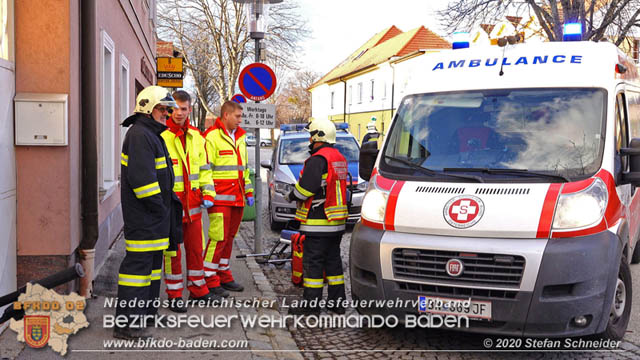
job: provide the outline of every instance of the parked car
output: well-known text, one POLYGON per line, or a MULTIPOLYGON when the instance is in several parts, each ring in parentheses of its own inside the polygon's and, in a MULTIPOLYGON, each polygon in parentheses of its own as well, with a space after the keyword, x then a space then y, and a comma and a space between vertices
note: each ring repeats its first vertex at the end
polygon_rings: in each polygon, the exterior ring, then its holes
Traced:
POLYGON ((261 138, 260 141, 260 146, 263 147, 270 147, 272 146, 272 142, 270 138, 261 138))
POLYGON ((256 139, 254 135, 249 133, 247 133, 246 136, 246 140, 247 146, 255 146, 256 144, 256 139))
MULTIPOLYGON (((309 157, 309 134, 304 128, 305 124, 287 124, 281 126, 281 132, 270 160, 261 160, 261 166, 269 170, 267 178, 269 189, 268 207, 270 216, 270 225, 272 230, 278 230, 284 227, 287 221, 294 219, 296 207, 294 203, 289 203, 284 200, 284 195, 291 191, 299 178, 304 162, 309 157)), ((349 210, 348 224, 354 224, 359 221, 363 196, 368 184, 358 176, 359 145, 356 139, 348 130, 347 124, 337 124, 336 147, 347 160, 352 183, 352 204, 349 210)))

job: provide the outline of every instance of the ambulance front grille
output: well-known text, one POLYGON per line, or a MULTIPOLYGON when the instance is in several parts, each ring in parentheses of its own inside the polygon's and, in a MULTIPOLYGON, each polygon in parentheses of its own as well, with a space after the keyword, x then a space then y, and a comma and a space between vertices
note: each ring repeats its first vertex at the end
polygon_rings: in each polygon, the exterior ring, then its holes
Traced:
POLYGON ((453 297, 460 297, 464 298, 471 297, 476 300, 480 300, 484 299, 491 300, 511 300, 515 299, 518 293, 517 291, 487 289, 467 288, 439 285, 434 285, 404 282, 395 282, 400 290, 426 296, 453 297))
POLYGON ((449 187, 427 186, 418 186, 415 191, 419 193, 430 193, 453 194, 463 194, 465 189, 464 187, 449 187))
POLYGON ((529 194, 530 190, 529 188, 477 188, 475 194, 478 195, 525 195, 529 194))
POLYGON ((449 284, 463 284, 483 286, 503 286, 511 288, 519 287, 525 267, 525 260, 523 256, 485 253, 463 253, 456 251, 447 251, 418 249, 396 248, 392 253, 393 272, 396 279, 408 279, 418 281, 438 281, 449 284), (460 260, 464 265, 462 275, 455 277, 448 275, 446 271, 446 265, 449 260, 454 258, 460 260))

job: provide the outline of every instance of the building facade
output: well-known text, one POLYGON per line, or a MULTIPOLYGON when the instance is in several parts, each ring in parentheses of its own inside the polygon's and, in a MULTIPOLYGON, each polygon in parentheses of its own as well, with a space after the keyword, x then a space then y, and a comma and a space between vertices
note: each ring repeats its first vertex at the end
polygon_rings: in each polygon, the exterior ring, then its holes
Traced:
MULTIPOLYGON (((80 261, 85 266, 91 282, 94 268, 99 268, 109 248, 122 229, 119 183, 120 169, 120 154, 124 131, 119 125, 124 118, 132 113, 137 93, 155 82, 156 0, 45 0, 0 0, 0 80, 2 84, 0 102, 0 195, 1 228, 11 230, 0 232, 0 247, 9 250, 0 254, 0 296, 13 290, 29 281, 42 278, 67 268, 80 261), (14 126, 28 119, 13 114, 14 100, 33 93, 43 96, 66 95, 67 144, 59 146, 14 145, 14 126)), ((80 283, 69 283, 59 290, 76 290, 80 283)))
POLYGON ((423 26, 404 33, 394 25, 375 35, 336 67, 311 86, 312 102, 312 118, 328 118, 334 122, 349 122, 350 130, 360 142, 366 133, 366 126, 375 116, 377 130, 385 134, 398 103, 397 90, 398 81, 404 78, 400 64, 415 57, 452 47, 449 43, 423 26))

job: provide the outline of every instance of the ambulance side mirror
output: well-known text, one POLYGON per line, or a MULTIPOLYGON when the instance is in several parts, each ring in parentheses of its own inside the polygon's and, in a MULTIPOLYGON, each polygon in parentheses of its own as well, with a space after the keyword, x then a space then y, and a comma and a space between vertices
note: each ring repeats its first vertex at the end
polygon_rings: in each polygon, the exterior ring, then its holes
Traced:
POLYGON ((359 175, 363 180, 369 181, 373 170, 378 153, 377 142, 373 141, 370 141, 363 144, 360 150, 359 161, 359 175))
POLYGON ((640 186, 640 138, 633 138, 630 142, 629 147, 620 149, 621 156, 628 156, 629 161, 629 165, 630 171, 623 173, 622 178, 623 182, 632 184, 634 186, 640 186))

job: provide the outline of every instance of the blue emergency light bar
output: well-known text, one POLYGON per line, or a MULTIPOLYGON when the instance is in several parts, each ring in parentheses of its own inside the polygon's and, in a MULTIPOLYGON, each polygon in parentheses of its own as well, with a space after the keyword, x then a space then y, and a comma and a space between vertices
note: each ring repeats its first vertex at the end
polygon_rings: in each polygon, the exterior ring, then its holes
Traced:
MULTIPOLYGON (((281 124, 280 129, 282 131, 303 131, 307 125, 308 124, 281 124)), ((335 123, 336 129, 339 130, 348 130, 349 128, 349 124, 347 123, 335 123)))
POLYGON ((469 33, 467 32, 454 32, 452 36, 452 49, 456 49, 469 48, 469 33))
POLYGON ((563 26, 563 41, 581 41, 582 39, 582 27, 581 23, 565 23, 563 26))

